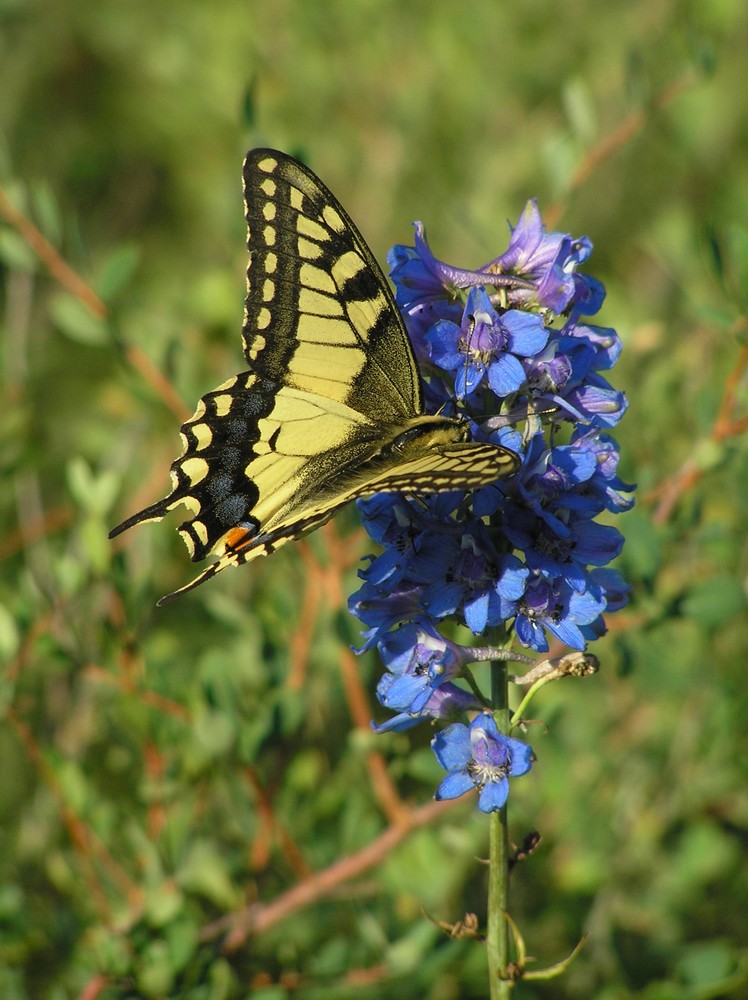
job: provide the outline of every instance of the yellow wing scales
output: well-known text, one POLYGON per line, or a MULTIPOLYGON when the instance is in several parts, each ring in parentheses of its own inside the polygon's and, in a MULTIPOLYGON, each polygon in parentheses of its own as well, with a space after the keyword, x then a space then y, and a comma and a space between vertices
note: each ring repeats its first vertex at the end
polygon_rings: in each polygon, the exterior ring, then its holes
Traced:
POLYGON ((169 496, 129 518, 111 532, 111 537, 137 523, 158 519, 182 503, 193 515, 179 528, 194 561, 213 553, 219 559, 177 594, 192 588, 225 568, 268 553, 315 528, 353 498, 382 490, 424 493, 473 488, 514 473, 519 457, 503 448, 469 441, 466 421, 423 414, 422 386, 415 359, 386 279, 359 232, 337 200, 309 169, 280 151, 252 150, 244 162, 244 181, 249 257, 243 339, 248 369, 202 397, 192 418, 181 427, 184 451, 171 467, 172 490, 169 496))

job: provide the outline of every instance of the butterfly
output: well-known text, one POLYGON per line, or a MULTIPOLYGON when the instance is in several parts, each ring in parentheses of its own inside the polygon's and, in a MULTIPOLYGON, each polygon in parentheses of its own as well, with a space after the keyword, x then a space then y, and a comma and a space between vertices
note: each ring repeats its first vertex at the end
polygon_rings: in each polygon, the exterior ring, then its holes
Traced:
POLYGON ((192 418, 182 425, 183 453, 171 466, 172 493, 122 522, 110 532, 110 538, 141 522, 157 520, 181 504, 192 516, 178 528, 195 562, 213 554, 218 557, 197 578, 159 601, 161 605, 227 569, 271 552, 324 524, 337 510, 356 497, 381 491, 421 494, 473 489, 515 473, 520 458, 504 447, 471 441, 466 418, 424 414, 422 379, 404 325, 387 282, 370 249, 340 203, 310 169, 287 154, 263 147, 249 151, 243 169, 249 256, 243 338, 247 369, 202 397, 192 418))

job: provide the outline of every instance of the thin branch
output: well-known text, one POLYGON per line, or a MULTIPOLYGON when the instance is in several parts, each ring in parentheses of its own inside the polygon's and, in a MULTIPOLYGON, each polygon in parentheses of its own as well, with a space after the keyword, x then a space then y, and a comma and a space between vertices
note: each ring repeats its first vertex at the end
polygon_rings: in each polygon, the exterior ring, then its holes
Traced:
MULTIPOLYGON (((588 151, 575 168, 568 183, 567 196, 584 185, 591 175, 620 148, 647 125, 654 112, 661 111, 671 103, 685 90, 698 80, 698 74, 691 68, 661 90, 647 107, 634 111, 607 135, 588 151)), ((553 203, 542 213, 549 228, 554 228, 565 211, 566 200, 553 203)))
POLYGON ((101 974, 97 974, 91 979, 87 983, 79 995, 78 1000, 96 1000, 112 981, 110 977, 101 974))
MULTIPOLYGON (((109 309, 90 285, 71 268, 57 250, 28 218, 14 206, 4 189, 0 186, 0 216, 15 229, 44 265, 51 276, 86 307, 96 317, 106 319, 109 315, 109 309)), ((183 422, 190 414, 182 399, 172 385, 141 349, 135 345, 125 345, 124 353, 128 361, 166 406, 183 422)))
POLYGON ((58 604, 43 613, 40 617, 36 619, 27 631, 22 640, 17 654, 6 666, 4 672, 5 679, 10 685, 15 683, 32 651, 37 638, 49 632, 50 628, 53 623, 58 611, 58 604))
MULTIPOLYGON (((410 812, 401 799, 395 785, 390 776, 384 756, 379 751, 371 750, 366 753, 366 761, 375 797, 390 822, 395 825, 407 825, 410 820, 410 812)), ((342 647, 340 657, 341 675, 344 683, 347 702, 355 725, 367 733, 371 732, 370 722, 372 714, 365 690, 356 666, 354 655, 348 647, 342 647)))
POLYGON ((251 867, 253 871, 263 870, 270 862, 270 846, 273 835, 277 836, 283 854, 298 878, 308 878, 311 874, 311 870, 304 857, 301 850, 285 828, 276 817, 271 798, 261 781, 255 769, 248 765, 243 768, 243 773, 255 795, 259 811, 260 830, 252 845, 251 852, 251 867))
POLYGON ((84 304, 92 314, 100 318, 106 318, 108 311, 106 306, 93 290, 66 262, 55 248, 29 219, 13 205, 6 192, 0 186, 0 214, 8 224, 12 226, 35 253, 55 280, 84 304))
POLYGON ((322 899, 328 897, 348 882, 380 864, 392 850, 412 832, 431 823, 456 805, 457 800, 442 802, 432 802, 410 811, 407 824, 393 825, 355 854, 343 858, 299 883, 269 903, 257 903, 225 916, 203 928, 199 939, 209 941, 226 934, 223 950, 227 953, 235 951, 243 945, 250 936, 261 934, 293 913, 305 908, 322 899))
POLYGON ((60 805, 60 815, 72 845, 87 872, 87 886, 102 918, 108 922, 112 919, 106 893, 94 865, 95 859, 99 862, 131 904, 139 902, 142 894, 140 888, 114 859, 101 840, 68 803, 55 771, 48 763, 30 727, 22 720, 12 706, 6 709, 6 717, 13 727, 29 758, 48 787, 52 790, 60 805))
POLYGON ((125 344, 123 353, 130 364, 141 376, 154 392, 179 420, 180 424, 187 420, 192 412, 186 405, 181 396, 166 377, 141 348, 133 344, 125 344))
POLYGON ((128 676, 121 674, 115 674, 95 664, 88 664, 83 668, 85 675, 98 683, 103 684, 116 688, 123 694, 136 698, 149 707, 165 715, 182 720, 190 720, 191 714, 184 705, 153 690, 144 688, 137 684, 128 676))
POLYGON ((22 550, 40 539, 45 538, 69 526, 75 518, 75 512, 70 508, 60 506, 44 511, 42 516, 29 518, 24 525, 13 530, 0 541, 0 561, 15 553, 22 550))
MULTIPOLYGON (((731 437, 744 433, 748 428, 748 417, 735 417, 734 412, 737 405, 737 392, 748 368, 748 346, 744 346, 730 375, 727 379, 717 415, 706 440, 719 444, 731 437)), ((658 501, 652 517, 653 524, 661 524, 667 522, 682 495, 694 486, 705 475, 705 470, 697 464, 696 458, 691 454, 677 471, 665 480, 644 499, 648 502, 658 501)), ((746 326, 746 317, 741 317, 735 332, 746 326)))
POLYGON ((289 647, 290 668, 285 683, 290 690, 297 691, 303 687, 306 671, 308 656, 311 647, 323 592, 323 571, 312 549, 306 541, 302 540, 298 546, 298 551, 304 566, 300 619, 290 638, 289 647))
MULTIPOLYGON (((409 811, 402 801, 395 785, 390 776, 385 758, 379 751, 369 750, 365 756, 375 796, 390 823, 397 825, 408 822, 409 811)), ((362 682, 355 658, 349 647, 343 646, 340 655, 340 670, 350 714, 356 727, 367 733, 371 732, 372 711, 366 690, 362 682)), ((336 525, 332 522, 325 537, 331 557, 325 580, 331 605, 337 608, 345 605, 342 583, 346 564, 350 559, 350 546, 341 539, 336 525)))

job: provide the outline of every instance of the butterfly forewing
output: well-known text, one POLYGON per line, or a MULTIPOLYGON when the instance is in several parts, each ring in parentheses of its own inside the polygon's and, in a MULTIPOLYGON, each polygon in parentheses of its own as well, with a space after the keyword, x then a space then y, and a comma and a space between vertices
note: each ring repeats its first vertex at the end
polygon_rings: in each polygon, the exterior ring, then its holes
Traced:
POLYGON ((272 150, 251 150, 243 166, 250 255, 244 336, 245 355, 251 368, 259 374, 348 405, 379 420, 419 414, 422 410, 421 381, 407 336, 387 283, 373 255, 344 209, 317 177, 299 163, 272 150))
POLYGON ((423 493, 472 488, 512 474, 518 465, 517 456, 503 448, 468 442, 465 421, 423 414, 422 387, 416 361, 386 280, 360 234, 337 200, 310 170, 281 152, 260 148, 249 153, 243 166, 250 261, 243 338, 248 370, 203 396, 193 417, 181 427, 184 452, 172 465, 172 492, 164 499, 129 518, 112 531, 112 536, 139 522, 157 519, 183 503, 193 515, 179 529, 195 561, 211 553, 220 557, 180 594, 229 566, 244 563, 316 528, 352 498, 381 490, 423 493))

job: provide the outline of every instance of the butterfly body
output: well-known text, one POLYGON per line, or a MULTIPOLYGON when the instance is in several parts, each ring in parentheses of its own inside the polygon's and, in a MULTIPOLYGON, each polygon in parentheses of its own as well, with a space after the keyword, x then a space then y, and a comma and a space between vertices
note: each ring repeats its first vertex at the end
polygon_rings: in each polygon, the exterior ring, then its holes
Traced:
POLYGON ((385 278, 360 234, 339 203, 309 169, 281 152, 260 149, 249 152, 244 169, 250 258, 243 338, 248 369, 202 397, 194 416, 180 428, 185 451, 172 465, 172 493, 114 528, 112 536, 136 523, 158 519, 182 503, 193 516, 179 528, 194 561, 213 553, 220 558, 182 591, 192 588, 229 565, 238 565, 317 528, 352 498, 384 490, 425 493, 473 488, 513 473, 518 457, 501 447, 469 441, 469 424, 465 419, 424 414, 421 379, 408 338, 385 278))

